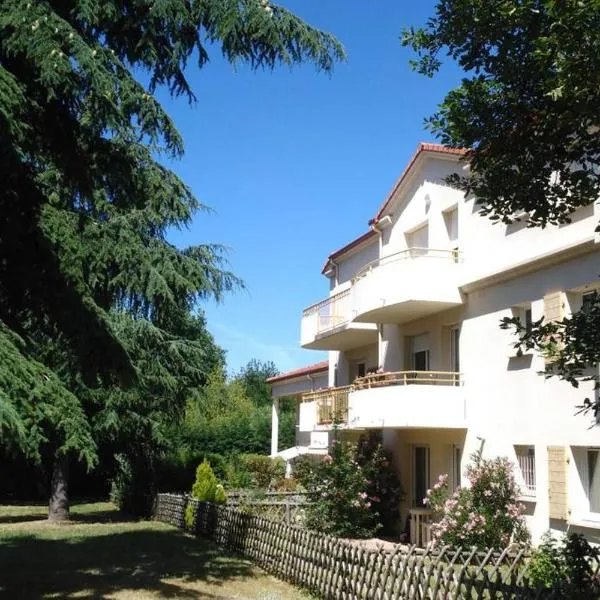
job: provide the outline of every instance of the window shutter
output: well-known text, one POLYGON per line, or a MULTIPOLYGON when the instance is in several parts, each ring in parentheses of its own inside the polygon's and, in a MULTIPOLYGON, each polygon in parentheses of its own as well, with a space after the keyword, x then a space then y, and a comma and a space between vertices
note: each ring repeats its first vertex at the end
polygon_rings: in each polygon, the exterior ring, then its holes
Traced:
MULTIPOLYGON (((564 294, 560 291, 549 293, 544 296, 544 321, 547 323, 561 320, 565 317, 564 310, 564 294)), ((555 362, 555 356, 550 352, 545 355, 545 360, 546 364, 555 362)), ((560 347, 556 346, 556 350, 560 350, 560 347)))
POLYGON ((549 502, 549 518, 554 519, 567 520, 568 516, 568 464, 567 451, 566 447, 558 446, 548 446, 547 450, 548 454, 548 480, 549 502))
POLYGON ((547 293, 544 297, 544 317, 546 322, 563 320, 564 316, 564 301, 562 291, 547 293))

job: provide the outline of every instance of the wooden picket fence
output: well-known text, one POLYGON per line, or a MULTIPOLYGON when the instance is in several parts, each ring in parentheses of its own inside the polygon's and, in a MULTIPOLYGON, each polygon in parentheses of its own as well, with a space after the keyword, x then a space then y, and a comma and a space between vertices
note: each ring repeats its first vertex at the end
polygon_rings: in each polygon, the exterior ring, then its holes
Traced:
POLYGON ((524 576, 524 550, 482 553, 475 550, 436 548, 421 549, 414 546, 398 545, 392 550, 370 549, 309 530, 243 512, 233 507, 199 502, 185 496, 159 494, 155 508, 155 518, 185 529, 184 514, 188 501, 192 504, 195 517, 194 533, 210 539, 218 544, 251 560, 273 575, 305 589, 326 600, 410 600, 507 599, 550 600, 555 597, 551 590, 534 588, 524 576))
POLYGON ((301 524, 304 519, 304 511, 306 506, 311 500, 312 495, 306 492, 266 492, 258 493, 245 490, 227 492, 227 506, 238 508, 243 511, 270 519, 282 521, 287 524, 301 524))

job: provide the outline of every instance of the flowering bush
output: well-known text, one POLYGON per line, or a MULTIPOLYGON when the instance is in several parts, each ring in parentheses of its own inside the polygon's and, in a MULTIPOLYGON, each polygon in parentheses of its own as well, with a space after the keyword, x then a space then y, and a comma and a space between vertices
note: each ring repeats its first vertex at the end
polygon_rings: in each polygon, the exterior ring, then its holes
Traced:
POLYGON ((391 453, 384 449, 379 432, 371 432, 370 434, 362 436, 359 441, 356 450, 356 461, 362 468, 365 476, 368 496, 378 512, 382 535, 393 536, 397 535, 400 526, 399 511, 399 504, 403 497, 403 490, 395 470, 393 467, 391 453))
POLYGON ((358 445, 338 440, 334 441, 331 451, 324 459, 304 475, 307 488, 315 495, 306 510, 306 526, 330 534, 343 537, 365 538, 371 537, 382 528, 383 524, 397 514, 400 497, 400 488, 390 463, 389 457, 375 438, 364 438, 358 445))
POLYGON ((468 466, 466 474, 471 487, 460 488, 450 494, 448 488, 448 475, 441 475, 437 483, 428 492, 424 503, 431 507, 438 520, 432 526, 432 533, 434 540, 454 546, 475 546, 483 549, 492 548, 503 548, 512 543, 528 543, 529 537, 523 518, 524 505, 518 502, 519 488, 515 480, 511 463, 507 458, 483 459, 480 453, 475 453, 472 457, 473 463, 468 466))

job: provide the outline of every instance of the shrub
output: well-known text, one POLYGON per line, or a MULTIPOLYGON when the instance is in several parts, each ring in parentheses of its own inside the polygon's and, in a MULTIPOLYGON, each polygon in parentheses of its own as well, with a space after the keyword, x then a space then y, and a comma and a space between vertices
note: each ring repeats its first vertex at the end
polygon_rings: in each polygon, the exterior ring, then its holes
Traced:
POLYGON ((391 455, 383 448, 380 437, 376 432, 362 437, 357 444, 335 440, 330 453, 317 463, 312 457, 301 457, 294 463, 294 474, 303 486, 314 495, 306 510, 306 523, 309 527, 335 535, 347 537, 371 537, 381 529, 386 535, 393 535, 399 523, 398 515, 400 502, 402 498, 402 488, 391 461, 391 455))
POLYGON ((600 597, 600 575, 595 573, 597 564, 600 557, 600 551, 590 545, 581 534, 570 534, 564 537, 559 541, 555 539, 548 532, 542 539, 542 543, 533 553, 527 568, 527 575, 537 587, 552 588, 554 592, 554 598, 567 600, 573 598, 590 599, 600 597))
POLYGON ((432 526, 432 534, 435 540, 454 546, 475 546, 482 549, 502 548, 512 543, 528 543, 529 537, 522 514, 525 506, 518 502, 519 488, 514 478, 512 464, 507 458, 483 459, 480 452, 472 455, 472 464, 468 465, 466 474, 471 487, 457 489, 450 496, 448 490, 448 475, 441 475, 437 483, 428 492, 424 503, 429 505, 438 519, 432 526))
POLYGON ((381 526, 381 530, 384 535, 395 536, 400 525, 399 516, 399 506, 404 494, 399 479, 393 466, 391 453, 385 450, 381 441, 381 435, 377 432, 373 432, 367 435, 361 436, 356 449, 356 462, 362 467, 364 475, 367 481, 367 493, 372 503, 376 506, 381 526))
POLYGON ((213 471, 209 462, 205 459, 198 467, 196 473, 196 479, 192 489, 192 497, 200 501, 210 502, 214 501, 218 481, 213 471))
MULTIPOLYGON (((202 502, 213 502, 222 504, 226 502, 226 495, 223 487, 218 481, 213 471, 209 462, 205 459, 197 468, 196 473, 196 479, 192 487, 192 498, 202 502)), ((190 502, 186 508, 184 519, 187 528, 191 530, 194 526, 195 516, 195 506, 190 502)))
POLYGON ((268 456, 255 454, 244 454, 233 458, 227 470, 227 482, 229 487, 233 489, 258 488, 261 489, 278 489, 281 485, 285 477, 285 462, 279 457, 274 459, 268 456))
POLYGON ((196 467, 205 459, 209 462, 217 478, 223 481, 226 477, 227 461, 223 456, 219 454, 193 450, 189 448, 182 448, 175 452, 172 452, 160 458, 156 468, 157 486, 159 491, 174 492, 188 492, 194 483, 196 467))
POLYGON ((304 454, 295 459, 292 470, 294 478, 297 480, 300 485, 306 489, 308 488, 312 479, 314 469, 317 461, 315 460, 314 456, 304 454))
POLYGON ((128 455, 120 454, 115 456, 117 463, 116 473, 111 482, 110 499, 125 514, 136 517, 147 518, 151 516, 156 491, 152 460, 143 454, 136 454, 128 455))
POLYGON ((306 509, 306 523, 308 527, 334 536, 362 538, 372 537, 379 528, 379 515, 368 494, 367 480, 355 457, 356 446, 348 442, 336 440, 332 446, 331 453, 315 466, 311 473, 308 488, 315 495, 306 509))

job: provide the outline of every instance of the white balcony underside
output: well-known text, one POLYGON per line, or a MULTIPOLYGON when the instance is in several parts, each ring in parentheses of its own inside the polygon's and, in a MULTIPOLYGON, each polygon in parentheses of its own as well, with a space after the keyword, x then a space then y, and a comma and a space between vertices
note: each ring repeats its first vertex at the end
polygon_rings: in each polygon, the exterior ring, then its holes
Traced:
POLYGON ((406 299, 395 302, 391 298, 386 301, 382 300, 379 306, 371 304, 368 308, 364 306, 363 311, 355 317, 354 323, 393 323, 400 324, 421 318, 458 306, 462 303, 459 298, 453 301, 434 301, 411 299, 406 299))
POLYGON ((450 429, 467 427, 466 401, 462 386, 438 385, 416 385, 396 385, 357 390, 350 392, 348 400, 348 425, 349 429, 374 428, 439 428, 450 429))
POLYGON ((458 286, 459 265, 454 261, 454 255, 446 251, 438 251, 426 249, 413 249, 379 261, 368 270, 358 275, 352 289, 352 307, 353 322, 390 323, 403 323, 430 315, 462 304, 463 302, 458 286))
POLYGON ((322 331, 315 334, 314 338, 302 343, 302 347, 306 349, 323 350, 333 350, 344 351, 352 348, 366 345, 376 343, 377 339, 377 328, 375 324, 367 323, 345 323, 340 326, 322 331))

